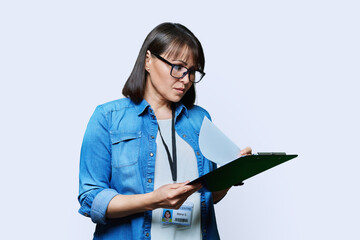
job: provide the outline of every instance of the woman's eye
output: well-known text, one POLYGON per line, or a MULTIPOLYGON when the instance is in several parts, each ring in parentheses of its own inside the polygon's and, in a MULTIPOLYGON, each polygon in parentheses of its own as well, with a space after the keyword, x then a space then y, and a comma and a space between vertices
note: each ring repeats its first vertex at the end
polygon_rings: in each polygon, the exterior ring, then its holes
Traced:
POLYGON ((174 64, 173 69, 177 71, 181 71, 183 68, 183 66, 179 65, 175 65, 174 64))

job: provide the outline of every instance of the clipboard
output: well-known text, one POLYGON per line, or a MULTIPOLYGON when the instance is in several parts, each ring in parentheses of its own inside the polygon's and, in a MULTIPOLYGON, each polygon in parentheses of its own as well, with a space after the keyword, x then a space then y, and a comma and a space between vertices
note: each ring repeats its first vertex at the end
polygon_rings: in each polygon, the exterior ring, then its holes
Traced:
POLYGON ((296 154, 287 155, 284 153, 259 153, 252 155, 246 155, 241 157, 226 164, 194 180, 187 184, 195 184, 201 182, 203 186, 207 189, 212 192, 223 190, 230 187, 243 182, 243 181, 278 165, 288 161, 299 156, 296 154))

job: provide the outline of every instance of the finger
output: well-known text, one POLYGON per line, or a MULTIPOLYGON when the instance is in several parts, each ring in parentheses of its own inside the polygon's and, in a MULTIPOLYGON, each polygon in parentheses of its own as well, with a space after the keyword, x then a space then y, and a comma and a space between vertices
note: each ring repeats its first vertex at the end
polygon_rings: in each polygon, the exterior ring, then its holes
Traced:
POLYGON ((202 183, 199 182, 194 184, 188 185, 185 186, 191 187, 191 188, 196 190, 196 191, 202 188, 202 183))
POLYGON ((202 184, 200 183, 197 184, 193 186, 194 187, 190 189, 184 194, 187 195, 187 197, 191 195, 196 192, 202 188, 202 184))
MULTIPOLYGON (((197 183, 189 184, 191 182, 188 180, 182 183, 177 183, 182 185, 180 186, 183 187, 190 188, 193 189, 191 188, 197 189, 196 191, 202 188, 202 184, 201 183, 197 183)), ((179 187, 177 184, 177 188, 179 187)))
POLYGON ((197 189, 193 189, 189 191, 186 193, 187 197, 191 195, 201 189, 199 188, 195 188, 197 189))
POLYGON ((180 197, 189 196, 193 193, 197 191, 199 190, 197 189, 200 189, 198 184, 194 185, 184 185, 175 190, 176 191, 176 195, 180 197))
POLYGON ((246 155, 250 155, 252 153, 252 149, 249 147, 247 147, 243 149, 240 151, 240 154, 241 156, 246 155))
POLYGON ((175 193, 172 197, 174 200, 177 199, 176 201, 177 202, 173 204, 172 203, 170 208, 178 209, 187 199, 187 198, 202 187, 201 184, 197 184, 193 186, 191 186, 187 185, 177 189, 174 189, 174 193, 175 193))
POLYGON ((172 187, 171 188, 177 189, 184 186, 185 184, 186 186, 186 182, 180 182, 182 183, 178 183, 168 184, 172 187))
POLYGON ((201 189, 202 185, 201 182, 189 184, 190 182, 188 179, 184 184, 185 187, 186 185, 189 186, 193 186, 195 188, 199 188, 200 187, 201 189))

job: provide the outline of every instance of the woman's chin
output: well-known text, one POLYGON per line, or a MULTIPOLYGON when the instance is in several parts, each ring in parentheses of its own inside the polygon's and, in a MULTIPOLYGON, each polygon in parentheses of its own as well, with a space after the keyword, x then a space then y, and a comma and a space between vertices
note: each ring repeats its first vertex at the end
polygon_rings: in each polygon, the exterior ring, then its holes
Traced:
POLYGON ((178 102, 182 99, 183 95, 180 96, 178 95, 174 96, 171 96, 168 100, 172 102, 178 102))

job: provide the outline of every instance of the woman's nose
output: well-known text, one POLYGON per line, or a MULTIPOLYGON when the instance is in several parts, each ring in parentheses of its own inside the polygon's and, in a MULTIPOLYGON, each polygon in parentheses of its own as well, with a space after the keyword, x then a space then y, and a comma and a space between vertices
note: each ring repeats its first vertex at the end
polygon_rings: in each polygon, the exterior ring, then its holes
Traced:
POLYGON ((188 84, 190 82, 189 79, 189 74, 191 73, 187 72, 181 79, 178 79, 185 84, 188 84))

